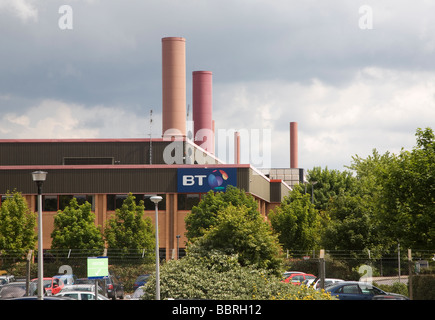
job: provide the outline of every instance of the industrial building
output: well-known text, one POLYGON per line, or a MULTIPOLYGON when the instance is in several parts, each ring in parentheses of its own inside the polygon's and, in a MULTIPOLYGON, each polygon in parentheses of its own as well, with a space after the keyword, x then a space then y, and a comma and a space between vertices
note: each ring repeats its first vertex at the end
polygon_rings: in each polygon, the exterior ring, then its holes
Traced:
POLYGON ((244 190, 255 198, 262 215, 267 216, 268 212, 280 203, 291 189, 291 185, 300 181, 302 172, 297 166, 297 139, 291 143, 292 164, 290 178, 280 175, 272 169, 260 171, 249 164, 241 164, 239 154, 240 142, 235 135, 235 160, 233 164, 224 163, 214 155, 214 125, 212 117, 212 71, 193 71, 192 76, 192 111, 194 127, 191 140, 186 127, 186 90, 185 39, 177 37, 162 38, 162 137, 157 139, 41 139, 0 140, 0 194, 3 201, 6 194, 15 190, 23 193, 32 211, 36 211, 37 188, 31 177, 33 171, 42 170, 48 173, 43 189, 43 242, 45 250, 50 248, 55 214, 67 205, 73 196, 80 202, 89 201, 96 216, 96 225, 103 225, 130 192, 145 202, 145 215, 154 220, 154 205, 149 199, 149 195, 159 195, 164 198, 159 204, 159 241, 161 258, 173 258, 177 244, 177 236, 181 236, 179 244, 182 250, 186 241, 184 219, 194 205, 198 203, 203 195, 210 190, 223 191, 229 184, 244 190))

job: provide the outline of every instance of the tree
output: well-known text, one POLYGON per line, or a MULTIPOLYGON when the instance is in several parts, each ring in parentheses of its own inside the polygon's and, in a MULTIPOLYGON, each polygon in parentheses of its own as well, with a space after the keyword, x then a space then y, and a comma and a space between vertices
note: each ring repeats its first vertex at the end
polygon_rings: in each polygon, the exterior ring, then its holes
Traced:
POLYGON ((145 257, 150 259, 154 254, 153 250, 155 247, 155 235, 153 226, 150 218, 144 218, 144 202, 142 200, 137 204, 134 196, 130 193, 123 203, 120 209, 116 209, 115 214, 112 218, 108 219, 104 232, 104 235, 108 245, 109 250, 115 251, 120 250, 123 256, 132 252, 140 253, 145 249, 146 254, 145 257))
POLYGON ((210 191, 201 200, 198 205, 193 207, 191 213, 185 218, 186 228, 186 236, 189 241, 193 241, 197 238, 203 236, 208 229, 216 224, 220 212, 230 205, 237 207, 245 206, 247 213, 246 218, 251 219, 257 219, 255 218, 261 214, 258 211, 258 204, 252 196, 246 194, 244 191, 232 186, 228 186, 226 192, 216 192, 210 191))
POLYGON ((388 170, 384 170, 382 175, 383 183, 382 195, 384 200, 383 207, 384 211, 381 217, 383 224, 389 227, 386 229, 391 238, 399 240, 404 246, 422 249, 435 249, 435 135, 431 128, 422 129, 418 128, 416 134, 417 140, 416 145, 412 151, 408 151, 402 150, 400 154, 388 168, 388 170))
POLYGON ((344 250, 356 253, 365 250, 370 249, 373 257, 377 253, 379 253, 382 246, 379 224, 377 217, 374 213, 373 207, 369 199, 365 199, 359 195, 342 194, 335 197, 333 199, 328 207, 329 213, 331 220, 324 230, 322 238, 322 245, 331 250, 344 250))
POLYGON ((95 224, 95 214, 91 211, 92 207, 89 202, 79 205, 76 198, 72 198, 63 211, 58 211, 57 215, 54 218, 54 229, 51 235, 52 239, 51 249, 75 249, 86 250, 88 254, 92 254, 96 250, 100 250, 104 247, 104 243, 101 231, 95 224))
POLYGON ((288 196, 285 197, 279 206, 269 213, 269 219, 274 230, 278 235, 279 240, 283 247, 289 251, 296 250, 303 250, 307 251, 313 249, 317 245, 319 240, 320 218, 311 201, 311 196, 308 194, 302 194, 300 186, 295 186, 288 196))
POLYGON ((254 218, 250 216, 249 211, 246 207, 242 206, 237 207, 230 205, 219 212, 215 224, 208 229, 202 237, 196 239, 190 251, 201 252, 204 256, 210 251, 215 250, 228 255, 237 255, 239 263, 243 266, 252 266, 259 269, 266 269, 276 274, 280 274, 282 263, 280 256, 280 247, 278 243, 277 237, 273 235, 270 225, 259 215, 254 218))
POLYGON ((329 170, 328 168, 322 169, 319 167, 314 167, 312 170, 308 170, 309 181, 307 191, 308 195, 313 191, 313 198, 316 209, 321 211, 325 211, 330 200, 332 198, 341 193, 351 193, 355 191, 356 183, 356 179, 350 171, 329 170))
POLYGON ((19 257, 26 253, 30 250, 35 248, 37 238, 35 230, 36 224, 36 214, 31 212, 22 194, 18 192, 14 192, 11 194, 7 194, 5 200, 1 203, 0 212, 0 250, 6 250, 6 254, 19 257))

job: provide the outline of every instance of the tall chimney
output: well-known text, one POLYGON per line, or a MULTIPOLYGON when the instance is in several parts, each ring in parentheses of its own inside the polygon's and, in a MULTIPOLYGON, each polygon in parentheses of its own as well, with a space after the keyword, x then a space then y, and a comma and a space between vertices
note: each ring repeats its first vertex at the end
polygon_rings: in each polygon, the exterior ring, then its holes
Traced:
POLYGON ((240 132, 237 132, 237 130, 234 134, 234 163, 236 164, 240 164, 240 132))
POLYGON ((162 135, 177 136, 186 137, 186 83, 185 48, 185 39, 181 37, 167 37, 162 39, 162 135))
POLYGON ((298 123, 296 122, 290 122, 290 168, 298 168, 298 123))
POLYGON ((194 137, 194 141, 204 149, 211 153, 214 153, 214 135, 212 115, 212 71, 194 71, 192 74, 192 93, 193 115, 194 137))

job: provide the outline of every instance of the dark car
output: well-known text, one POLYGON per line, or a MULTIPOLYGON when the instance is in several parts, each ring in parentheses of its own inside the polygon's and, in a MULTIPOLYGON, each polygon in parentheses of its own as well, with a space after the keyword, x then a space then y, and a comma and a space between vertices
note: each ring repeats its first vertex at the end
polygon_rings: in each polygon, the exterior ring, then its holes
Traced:
POLYGON ((325 291, 330 293, 332 297, 336 297, 340 300, 379 300, 383 298, 393 299, 392 298, 403 300, 408 300, 408 298, 402 295, 392 293, 388 293, 374 286, 369 283, 365 282, 344 281, 333 285, 325 289, 325 291))
POLYGON ((145 284, 150 276, 150 274, 144 274, 146 275, 141 275, 137 277, 133 285, 133 289, 135 290, 140 287, 144 285, 146 285, 145 284))
POLYGON ((115 276, 111 274, 106 278, 105 279, 105 284, 107 295, 107 297, 112 299, 114 300, 117 298, 123 299, 124 297, 124 288, 123 283, 119 281, 118 277, 115 276))

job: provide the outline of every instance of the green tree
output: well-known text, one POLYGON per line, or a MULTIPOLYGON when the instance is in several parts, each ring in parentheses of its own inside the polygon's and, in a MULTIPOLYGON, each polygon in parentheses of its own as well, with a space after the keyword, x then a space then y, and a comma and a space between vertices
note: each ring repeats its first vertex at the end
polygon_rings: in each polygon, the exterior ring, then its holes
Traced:
POLYGON ((256 219, 260 214, 258 211, 258 205, 254 198, 250 195, 247 195, 244 191, 232 186, 228 186, 226 192, 216 192, 210 191, 201 200, 198 205, 193 207, 191 213, 185 218, 186 228, 186 236, 189 241, 193 241, 197 238, 203 236, 208 229, 216 224, 220 212, 230 205, 237 207, 245 206, 247 213, 247 219, 256 219))
POLYGON ((295 186, 288 196, 285 197, 279 206, 269 213, 269 219, 274 230, 279 236, 279 240, 283 247, 289 251, 298 250, 303 250, 307 251, 316 247, 320 239, 319 235, 320 225, 320 218, 311 201, 311 195, 302 193, 300 186, 295 186))
POLYGON ((26 253, 30 250, 35 248, 36 240, 37 238, 35 229, 36 223, 36 214, 32 213, 28 207, 27 203, 21 193, 17 192, 13 192, 12 194, 7 194, 5 200, 1 203, 0 212, 0 250, 6 250, 5 254, 19 257, 26 253))
POLYGON ((104 243, 100 228, 95 225, 95 214, 91 211, 92 207, 89 202, 79 205, 76 198, 72 198, 63 211, 58 211, 57 215, 54 218, 54 231, 51 233, 52 241, 51 249, 74 249, 85 250, 88 254, 92 254, 96 250, 100 250, 104 247, 104 243))
POLYGON ((115 210, 115 215, 108 220, 104 231, 104 235, 108 245, 109 252, 112 251, 112 252, 120 250, 122 256, 124 256, 130 253, 141 253, 144 248, 146 253, 145 258, 149 258, 154 256, 155 240, 155 234, 151 219, 144 217, 144 202, 142 200, 137 204, 134 196, 130 193, 123 203, 121 208, 115 210))
POLYGON ((333 198, 328 208, 331 220, 324 230, 322 238, 322 243, 323 247, 333 250, 348 250, 350 254, 360 252, 364 250, 370 249, 373 256, 382 249, 381 235, 381 230, 377 217, 374 213, 373 206, 369 199, 365 199, 359 195, 342 194, 333 198))
POLYGON ((316 209, 322 211, 326 211, 330 199, 340 194, 356 192, 355 191, 357 181, 351 171, 347 171, 331 170, 327 168, 323 169, 320 167, 315 167, 311 170, 307 170, 309 178, 309 182, 307 185, 307 193, 310 194, 313 192, 313 198, 316 209))
POLYGON ((435 249, 435 135, 431 128, 422 129, 418 128, 416 134, 417 140, 416 145, 412 151, 408 151, 402 150, 399 156, 397 156, 389 167, 382 173, 383 184, 382 195, 384 200, 383 205, 383 212, 381 219, 384 225, 389 227, 386 230, 391 238, 399 240, 404 246, 422 249, 435 249))
POLYGON ((280 256, 281 249, 278 243, 277 237, 273 234, 270 226, 259 214, 254 218, 250 216, 249 210, 245 206, 237 207, 230 205, 219 212, 215 224, 208 229, 204 235, 195 241, 190 251, 202 252, 205 256, 210 250, 216 250, 225 254, 230 255, 236 254, 239 262, 242 266, 252 266, 259 269, 266 269, 278 275, 282 266, 282 260, 280 256))

